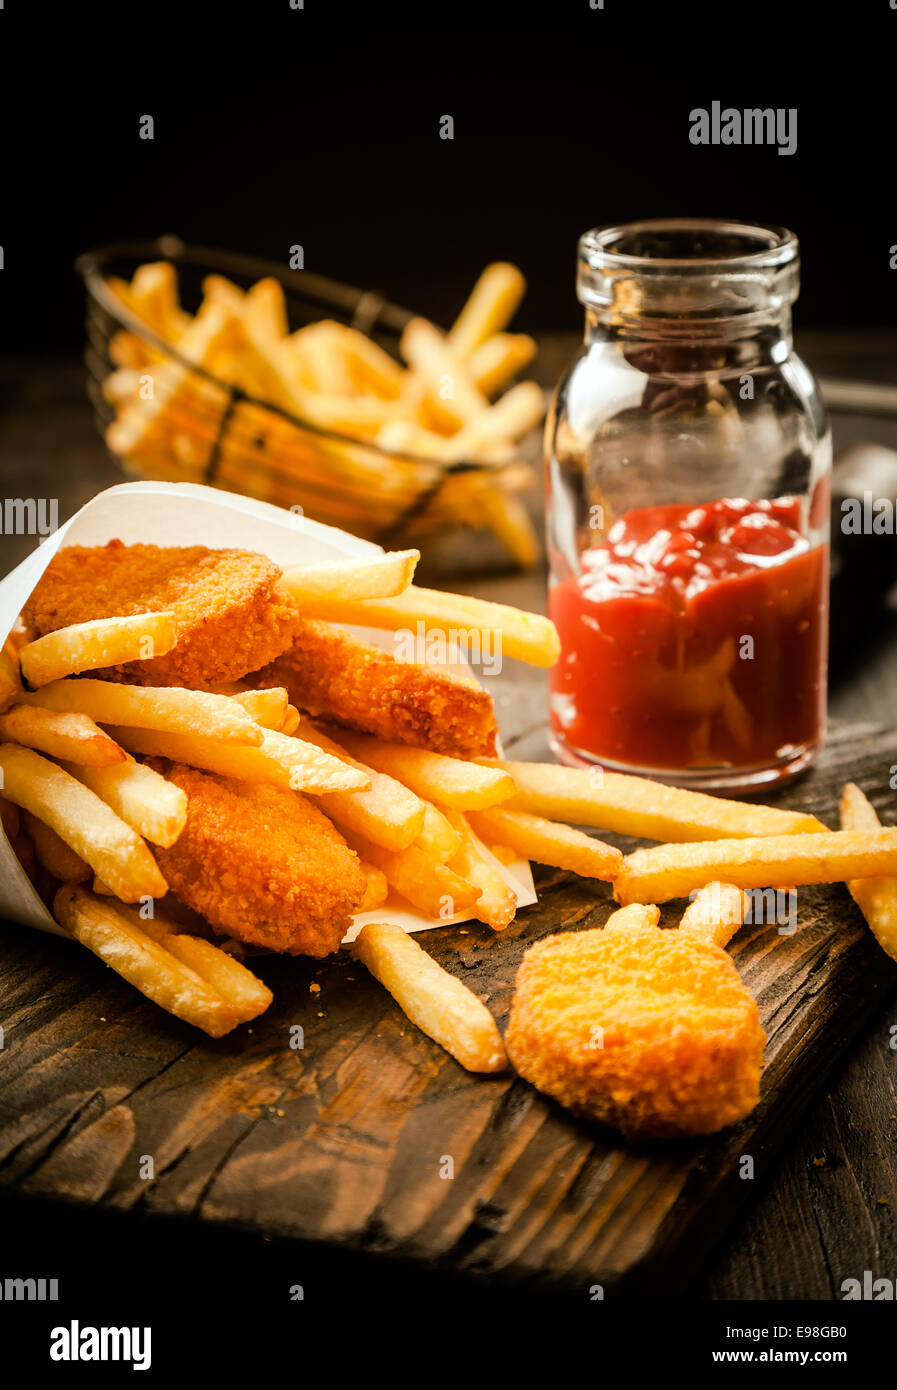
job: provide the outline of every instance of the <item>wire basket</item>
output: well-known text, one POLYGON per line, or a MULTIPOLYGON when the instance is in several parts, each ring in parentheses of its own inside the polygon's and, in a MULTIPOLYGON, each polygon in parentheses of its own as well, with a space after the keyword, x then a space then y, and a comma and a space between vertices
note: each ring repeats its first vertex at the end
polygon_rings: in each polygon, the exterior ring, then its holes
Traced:
POLYGON ((498 465, 474 461, 443 462, 385 449, 372 442, 323 428, 241 389, 193 362, 131 312, 107 282, 110 276, 128 279, 145 262, 164 260, 175 266, 181 303, 191 311, 202 301, 202 282, 208 274, 222 274, 243 290, 263 277, 273 277, 283 286, 291 332, 327 317, 360 330, 396 359, 399 336, 413 315, 375 292, 355 289, 310 272, 295 272, 257 258, 186 245, 171 235, 155 241, 111 245, 82 255, 75 264, 88 292, 86 313, 88 389, 98 427, 113 457, 129 476, 208 484, 270 502, 385 544, 422 538, 437 529, 466 524, 489 524, 488 507, 524 509, 516 494, 531 483, 531 470, 517 461, 498 465), (127 448, 115 447, 116 432, 110 429, 119 417, 122 403, 110 391, 135 344, 157 379, 176 378, 179 386, 159 406, 159 392, 142 406, 136 390, 128 402, 129 419, 136 422, 127 448))

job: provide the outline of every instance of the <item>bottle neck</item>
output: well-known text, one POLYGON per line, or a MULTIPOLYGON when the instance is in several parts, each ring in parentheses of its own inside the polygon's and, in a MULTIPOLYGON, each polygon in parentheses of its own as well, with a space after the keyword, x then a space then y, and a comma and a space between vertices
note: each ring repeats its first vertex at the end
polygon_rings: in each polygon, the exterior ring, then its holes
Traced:
POLYGON ((790 305, 778 305, 775 311, 750 313, 726 318, 677 316, 646 318, 636 315, 622 315, 616 310, 586 308, 584 342, 587 348, 597 344, 617 344, 624 357, 641 368, 648 361, 658 374, 744 369, 769 363, 782 363, 791 354, 793 343, 790 305))

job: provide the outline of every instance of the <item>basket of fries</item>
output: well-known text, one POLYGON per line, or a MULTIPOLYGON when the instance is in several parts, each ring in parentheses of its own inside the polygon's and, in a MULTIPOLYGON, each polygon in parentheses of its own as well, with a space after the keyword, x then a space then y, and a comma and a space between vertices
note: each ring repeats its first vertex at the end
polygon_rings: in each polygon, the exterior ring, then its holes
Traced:
POLYGON ((517 564, 529 567, 539 557, 539 543, 521 493, 535 481, 532 467, 519 458, 519 445, 543 419, 544 397, 535 382, 512 382, 536 351, 531 337, 504 331, 526 288, 517 268, 501 263, 488 266, 449 333, 372 293, 358 290, 320 276, 248 257, 185 245, 173 236, 153 242, 119 244, 86 254, 76 264, 87 288, 87 387, 106 445, 129 477, 210 485, 269 502, 382 543, 418 538, 464 524, 492 529, 517 564))

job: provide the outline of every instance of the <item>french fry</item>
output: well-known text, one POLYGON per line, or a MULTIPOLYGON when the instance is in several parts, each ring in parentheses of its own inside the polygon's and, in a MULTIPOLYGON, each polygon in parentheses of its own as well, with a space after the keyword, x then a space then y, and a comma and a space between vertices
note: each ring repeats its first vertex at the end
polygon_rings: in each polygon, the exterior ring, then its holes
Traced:
POLYGON ((467 819, 459 812, 449 812, 452 826, 460 836, 460 846, 449 863, 449 867, 480 889, 481 893, 472 910, 476 918, 497 932, 505 929, 514 918, 519 898, 492 862, 487 851, 473 832, 467 819))
POLYGON ((33 846, 38 860, 51 875, 63 883, 81 883, 93 878, 93 870, 53 829, 28 811, 22 811, 22 824, 33 846))
POLYGON ((241 706, 257 724, 264 728, 282 731, 282 726, 286 717, 289 700, 288 693, 284 687, 274 687, 265 689, 237 691, 230 698, 241 706))
MULTIPOLYGON (((370 770, 370 787, 364 790, 344 792, 340 791, 314 794, 314 798, 328 817, 343 831, 351 830, 366 835, 385 849, 402 851, 415 842, 423 824, 424 808, 419 798, 410 799, 414 795, 393 779, 385 779, 375 771, 370 770)), ((354 765, 367 772, 360 763, 354 765)))
POLYGON ((175 647, 177 638, 175 616, 170 611, 100 619, 58 629, 24 646, 19 653, 22 674, 29 686, 34 689, 82 672, 165 655, 175 647))
POLYGON ((121 330, 113 334, 109 346, 110 361, 119 369, 138 371, 152 359, 152 349, 142 338, 126 330, 121 330))
POLYGON ((755 888, 774 883, 819 883, 897 874, 897 829, 865 832, 833 832, 666 845, 639 850, 626 857, 615 881, 615 896, 622 905, 637 902, 657 903, 684 896, 712 881, 731 883, 742 888, 755 888))
POLYGON ((400 365, 373 341, 364 334, 352 328, 345 328, 342 335, 342 350, 355 380, 361 389, 368 388, 385 399, 398 399, 404 384, 404 373, 400 365))
POLYGON ((197 735, 224 743, 261 747, 264 732, 239 702, 225 696, 179 688, 135 686, 85 678, 75 681, 58 681, 22 698, 22 703, 60 712, 79 712, 87 714, 98 723, 116 725, 190 736, 197 735))
POLYGON ((478 515, 505 547, 511 556, 521 568, 526 569, 534 566, 542 552, 539 539, 525 504, 520 498, 494 485, 490 485, 481 477, 470 476, 468 480, 472 483, 478 515))
POLYGON ((202 285, 203 295, 211 304, 229 311, 241 316, 244 312, 246 295, 234 282, 224 276, 216 274, 210 274, 203 279, 202 285))
POLYGON ((360 866, 364 875, 366 885, 364 898, 358 910, 361 913, 378 909, 387 899, 389 891, 389 886, 385 875, 380 868, 360 860, 360 866))
POLYGON ((350 396, 353 389, 352 369, 345 352, 346 336, 345 326, 333 320, 321 320, 300 330, 291 337, 290 345, 294 353, 298 351, 311 376, 312 389, 321 395, 340 396, 350 396))
POLYGON ((235 378, 238 385, 251 394, 280 406, 294 414, 309 416, 312 397, 298 386, 276 344, 271 342, 248 318, 243 317, 238 334, 238 344, 235 350, 235 378))
POLYGON ((0 646, 0 711, 2 711, 19 698, 22 689, 19 670, 18 655, 11 641, 7 639, 6 643, 0 646))
POLYGON ((34 706, 18 705, 0 716, 0 738, 29 747, 55 758, 97 767, 111 766, 125 761, 127 755, 89 716, 78 713, 60 713, 34 706))
POLYGON ((724 947, 744 922, 748 904, 747 896, 742 889, 732 884, 715 881, 707 884, 696 893, 682 915, 679 930, 690 934, 702 940, 724 947))
POLYGON ((449 431, 455 431, 489 409, 489 400, 475 385, 462 359, 433 325, 423 318, 414 318, 404 327, 399 350, 424 385, 427 409, 437 423, 449 431))
POLYGON ((470 356, 484 341, 505 327, 515 313, 526 290, 526 282, 520 271, 511 264, 498 262, 489 265, 481 274, 469 298, 457 318, 448 335, 448 342, 453 352, 463 359, 470 356))
POLYGON ((387 743, 366 735, 340 730, 340 742, 352 755, 371 768, 397 779, 419 796, 459 810, 481 809, 505 800, 513 793, 514 783, 511 777, 500 770, 403 744, 387 743))
POLYGON ((247 321, 257 333, 274 341, 285 338, 289 331, 289 325, 286 301, 282 285, 273 277, 265 277, 254 284, 245 295, 244 312, 247 321))
POLYGON ((141 319, 161 337, 173 343, 178 340, 190 322, 190 316, 181 309, 178 300, 176 272, 173 263, 162 261, 141 265, 137 270, 127 291, 126 301, 134 314, 141 319))
POLYGON ((166 848, 175 842, 186 824, 187 812, 187 799, 184 792, 152 769, 125 755, 125 761, 112 767, 99 768, 63 763, 63 767, 102 800, 128 825, 147 840, 166 848))
POLYGON ((47 824, 104 880, 123 901, 132 902, 165 896, 167 884, 145 842, 91 791, 63 769, 31 750, 4 743, 0 748, 0 770, 3 778, 2 795, 47 824))
POLYGON ((467 422, 452 438, 452 450, 456 457, 465 458, 488 457, 487 451, 522 436, 540 424, 545 412, 544 398, 541 390, 534 382, 521 382, 509 390, 495 403, 467 422))
POLYGON ((352 757, 341 744, 336 743, 306 720, 302 725, 303 737, 327 755, 341 760, 366 778, 368 785, 363 789, 347 791, 332 791, 316 797, 322 809, 341 829, 354 831, 386 849, 396 851, 405 849, 417 839, 424 827, 426 810, 423 801, 401 782, 370 767, 352 757))
MULTIPOLYGON (((882 876, 847 880, 847 887, 883 950, 894 959, 897 959, 897 877, 882 876)), ((840 821, 842 830, 856 832, 877 830, 881 824, 873 806, 855 784, 847 782, 843 791, 840 806, 840 821)))
POLYGON ((117 741, 131 753, 163 757, 224 776, 311 794, 337 790, 366 790, 370 785, 370 778, 360 771, 326 754, 309 742, 270 730, 262 730, 262 746, 254 747, 222 742, 215 738, 130 727, 115 726, 110 730, 117 741))
POLYGON ((438 862, 446 863, 461 849, 462 837, 449 820, 446 815, 429 801, 424 801, 425 815, 423 826, 415 842, 417 846, 424 853, 438 862))
POLYGON ((467 365, 471 378, 478 389, 487 397, 491 398, 507 385, 510 380, 532 360, 536 353, 536 343, 530 336, 522 334, 497 333, 484 341, 468 356, 467 365))
POLYGON ((506 810, 502 806, 471 813, 471 824, 478 835, 485 840, 492 839, 509 845, 523 857, 589 877, 608 881, 613 879, 623 865, 623 855, 619 850, 574 828, 523 812, 506 810))
POLYGON ((235 957, 216 943, 192 934, 166 915, 156 910, 152 918, 143 918, 136 909, 122 905, 115 910, 141 933, 145 934, 190 968, 218 993, 236 1012, 239 1022, 249 1021, 264 1012, 273 1000, 272 991, 235 957))
POLYGON ((114 276, 108 276, 105 283, 108 289, 118 297, 131 313, 135 313, 131 299, 131 287, 129 282, 120 277, 114 276))
MULTIPOLYGON (((138 451, 180 400, 195 395, 216 395, 223 410, 228 398, 226 390, 217 391, 180 362, 170 361, 162 364, 155 373, 152 399, 142 400, 120 414, 107 430, 107 443, 113 452, 127 458, 138 451)), ((210 298, 182 334, 177 345, 179 354, 193 365, 211 370, 222 353, 232 350, 240 323, 239 316, 229 307, 215 302, 210 298)))
POLYGON ((487 463, 506 464, 513 460, 514 452, 509 441, 520 437, 541 423, 545 410, 542 392, 533 382, 523 382, 512 388, 493 405, 487 407, 452 434, 443 435, 403 419, 390 420, 382 426, 376 437, 381 448, 445 462, 475 460, 487 463))
POLYGON ((619 909, 610 914, 604 926, 603 931, 626 931, 634 927, 654 927, 658 925, 660 917, 660 909, 655 905, 633 904, 619 909))
POLYGON ((134 367, 119 367, 108 375, 103 382, 102 389, 105 398, 116 405, 126 401, 137 393, 140 383, 140 373, 134 367))
MULTIPOLYGON (((320 428, 355 436, 360 440, 373 438, 385 423, 393 419, 400 408, 399 404, 371 397, 330 396, 322 395, 308 395, 303 404, 303 414, 320 428)), ((344 461, 348 461, 348 454, 345 450, 335 452, 344 461)), ((357 450, 354 458, 360 459, 357 450)))
POLYGON ((552 666, 559 656, 560 647, 556 629, 549 619, 511 607, 474 598, 411 586, 402 593, 389 599, 346 601, 336 598, 305 601, 302 616, 340 623, 354 624, 388 630, 409 629, 413 633, 426 630, 444 634, 454 632, 469 642, 471 635, 491 641, 494 634, 500 634, 501 650, 505 655, 544 667, 552 666))
POLYGON ((222 997, 235 1010, 238 1022, 247 1022, 257 1017, 267 1009, 273 999, 271 991, 235 957, 207 940, 184 933, 176 933, 164 937, 165 948, 174 956, 194 971, 222 997))
POLYGON ((192 969, 139 928, 109 900, 100 900, 82 887, 62 886, 56 895, 53 906, 54 916, 61 926, 148 998, 176 1016, 200 1028, 211 1037, 222 1037, 240 1022, 237 1009, 192 969))
POLYGON ((451 436, 446 436, 408 419, 394 419, 386 422, 378 431, 375 442, 382 449, 423 459, 446 462, 460 461, 451 436))
POLYGON ((505 810, 518 810, 561 821, 652 840, 675 842, 819 832, 826 828, 812 815, 724 799, 668 786, 638 777, 595 770, 571 769, 554 764, 478 759, 481 763, 502 768, 513 776, 517 790, 504 806, 505 810))
POLYGON ((839 808, 841 829, 845 831, 876 831, 883 828, 877 813, 869 800, 855 783, 847 782, 843 789, 839 808))
POLYGON ((294 734, 299 726, 301 721, 300 713, 297 708, 292 705, 288 705, 284 715, 284 718, 280 730, 282 734, 290 736, 294 734))
POLYGON ((286 567, 278 582, 278 589, 303 609, 307 599, 324 599, 333 598, 356 601, 362 599, 394 596, 404 591, 411 583, 420 554, 416 549, 389 553, 369 560, 323 565, 286 567))
POLYGON ((284 732, 283 725, 286 720, 289 703, 288 693, 284 687, 275 687, 255 689, 240 681, 222 682, 210 688, 212 694, 225 696, 236 701, 249 715, 254 721, 263 727, 284 732))
POLYGON ((390 924, 367 924, 352 945, 355 955, 389 992, 412 1022, 453 1056, 465 1069, 476 1072, 493 1073, 508 1069, 506 1053, 494 1019, 484 1004, 459 980, 446 972, 403 928, 390 924))
POLYGON ((415 844, 398 852, 390 851, 343 828, 344 837, 362 860, 373 864, 384 873, 390 885, 420 911, 431 918, 448 920, 457 914, 471 911, 483 891, 446 866, 430 859, 415 844))

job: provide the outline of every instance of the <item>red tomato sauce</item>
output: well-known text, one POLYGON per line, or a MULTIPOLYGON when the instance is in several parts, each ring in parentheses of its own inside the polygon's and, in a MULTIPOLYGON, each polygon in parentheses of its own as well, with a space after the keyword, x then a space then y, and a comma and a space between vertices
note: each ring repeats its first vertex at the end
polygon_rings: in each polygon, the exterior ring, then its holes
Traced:
POLYGON ((744 768, 771 762, 820 737, 823 717, 826 645, 827 546, 811 546, 802 533, 801 502, 796 498, 767 501, 724 499, 698 506, 673 505, 636 509, 623 514, 609 530, 606 543, 582 554, 582 573, 552 587, 548 610, 559 631, 563 653, 551 676, 552 726, 568 747, 623 766, 664 769, 722 766, 744 768))

